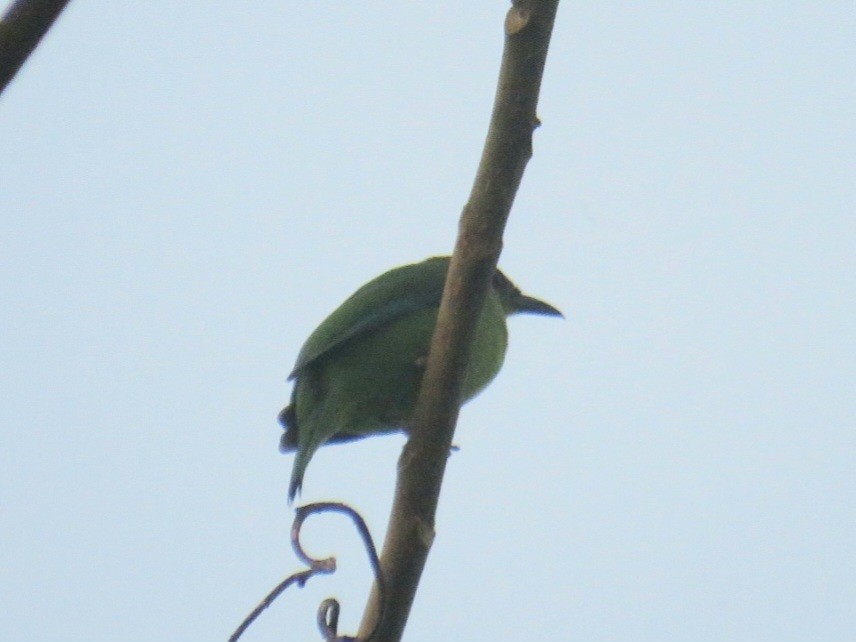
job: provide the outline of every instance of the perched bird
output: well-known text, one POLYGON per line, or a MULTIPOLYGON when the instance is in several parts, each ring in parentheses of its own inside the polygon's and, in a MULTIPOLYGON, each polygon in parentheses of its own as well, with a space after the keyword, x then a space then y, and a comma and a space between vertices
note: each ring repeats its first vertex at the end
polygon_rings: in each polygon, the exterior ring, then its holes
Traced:
MULTIPOLYGON (((288 379, 295 381, 290 404, 278 416, 284 430, 279 447, 284 452, 296 452, 288 494, 290 503, 301 487, 306 467, 317 449, 324 444, 345 442, 375 434, 407 429, 412 418, 451 257, 433 257, 422 262, 391 269, 360 288, 319 325, 304 344, 288 379)), ((493 277, 476 330, 462 390, 462 403, 474 397, 494 378, 502 366, 507 346, 506 316, 520 312, 562 317, 557 309, 542 301, 522 294, 498 268, 493 277)))

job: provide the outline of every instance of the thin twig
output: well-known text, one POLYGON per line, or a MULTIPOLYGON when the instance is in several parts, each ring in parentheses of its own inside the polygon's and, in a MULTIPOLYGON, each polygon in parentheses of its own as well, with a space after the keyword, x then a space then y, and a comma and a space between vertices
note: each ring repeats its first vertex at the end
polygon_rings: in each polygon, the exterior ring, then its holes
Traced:
MULTIPOLYGON (((330 574, 336 571, 336 561, 334 557, 316 559, 306 553, 300 540, 302 525, 310 515, 326 512, 336 512, 344 514, 352 519, 364 544, 374 576, 375 586, 379 586, 380 593, 385 596, 385 585, 376 548, 364 520, 358 513, 345 504, 332 502, 321 502, 298 507, 291 530, 291 539, 292 547, 298 559, 309 567, 308 570, 292 574, 275 587, 250 613, 230 637, 228 642, 236 642, 246 630, 287 588, 293 584, 303 587, 310 578, 317 574, 330 574)), ((337 633, 339 604, 334 598, 328 598, 322 602, 318 610, 317 621, 326 642, 351 640, 355 638, 339 637, 337 633)), ((373 638, 374 630, 364 639, 367 642, 373 638)), ((382 612, 377 617, 382 620, 382 612)))

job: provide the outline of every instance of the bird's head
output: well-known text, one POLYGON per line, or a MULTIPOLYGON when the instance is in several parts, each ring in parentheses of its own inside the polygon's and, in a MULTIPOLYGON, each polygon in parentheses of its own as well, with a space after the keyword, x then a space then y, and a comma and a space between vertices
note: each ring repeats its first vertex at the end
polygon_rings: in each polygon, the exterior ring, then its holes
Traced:
POLYGON ((543 301, 523 294, 498 268, 494 274, 492 281, 492 287, 496 290, 506 314, 526 313, 542 315, 564 317, 558 309, 543 301))

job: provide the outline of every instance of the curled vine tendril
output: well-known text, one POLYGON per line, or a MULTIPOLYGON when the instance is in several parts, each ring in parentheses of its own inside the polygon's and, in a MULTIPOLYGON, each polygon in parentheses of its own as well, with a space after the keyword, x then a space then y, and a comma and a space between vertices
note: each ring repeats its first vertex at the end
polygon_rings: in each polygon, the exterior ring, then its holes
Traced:
MULTIPOLYGON (((377 619, 378 624, 382 619, 383 611, 386 600, 384 583, 377 551, 365 522, 359 514, 347 505, 336 502, 319 502, 295 508, 295 518, 291 528, 291 539, 292 547, 298 559, 309 567, 308 570, 297 572, 288 577, 275 587, 250 613, 230 637, 228 642, 236 642, 246 630, 258 617, 268 607, 292 584, 303 587, 310 578, 317 574, 333 574, 336 569, 336 561, 334 557, 315 559, 306 553, 300 541, 300 534, 303 523, 309 516, 317 513, 334 512, 345 514, 352 519, 364 544, 379 592, 380 613, 377 619)), ((339 636, 337 632, 340 605, 336 599, 328 598, 320 604, 317 614, 317 622, 325 642, 355 642, 358 638, 347 636, 339 636)), ((377 624, 370 635, 359 642, 369 642, 374 636, 377 629, 377 624)))

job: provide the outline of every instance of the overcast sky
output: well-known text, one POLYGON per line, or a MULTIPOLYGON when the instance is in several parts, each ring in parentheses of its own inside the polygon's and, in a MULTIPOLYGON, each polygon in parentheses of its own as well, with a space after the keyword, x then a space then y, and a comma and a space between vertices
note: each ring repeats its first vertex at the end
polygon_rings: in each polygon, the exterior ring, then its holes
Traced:
MULTIPOLYGON (((74 0, 0 101, 0 640, 78 642, 224 640, 272 585, 301 567, 289 549, 286 491, 293 458, 279 454, 277 415, 291 391, 285 379, 306 336, 355 288, 390 267, 450 252, 486 132, 500 59, 505 2, 146 2, 74 0)), ((442 494, 435 541, 405 636, 409 641, 563 639, 579 642, 831 641, 856 639, 856 261, 856 13, 851 2, 566 2, 557 18, 539 109, 542 126, 507 229, 501 266, 522 289, 563 309, 567 319, 513 317, 505 369, 462 413, 442 494)), ((330 594, 342 599, 341 632, 355 634, 370 584, 368 569, 348 521, 321 517, 306 525, 306 544, 320 555, 339 554, 340 573, 286 594, 245 635, 246 642, 316 639, 315 606, 330 594)), ((302 500, 340 499, 356 507, 382 542, 403 437, 393 436, 319 450, 307 473, 302 500)))

